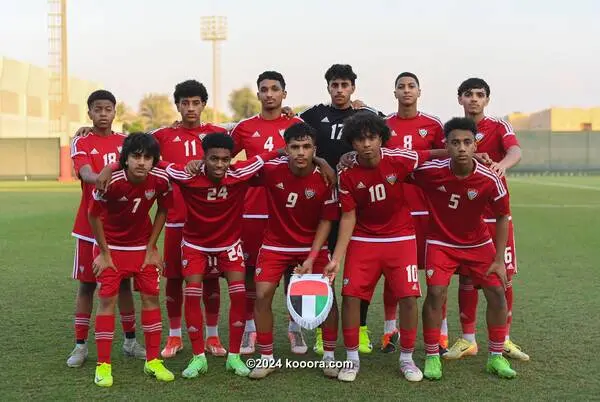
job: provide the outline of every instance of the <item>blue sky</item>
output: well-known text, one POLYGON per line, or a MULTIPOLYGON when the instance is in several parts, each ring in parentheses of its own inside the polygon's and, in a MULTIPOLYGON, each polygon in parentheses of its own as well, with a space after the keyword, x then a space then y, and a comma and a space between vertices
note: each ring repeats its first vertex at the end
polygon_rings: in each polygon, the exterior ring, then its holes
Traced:
MULTIPOLYGON (((358 75, 356 96, 387 113, 396 110, 396 104, 392 94, 394 77, 401 71, 413 71, 420 77, 422 89, 420 109, 445 119, 462 113, 456 101, 456 89, 460 81, 470 76, 480 76, 490 83, 493 92, 488 114, 503 115, 513 111, 531 112, 551 106, 600 106, 600 0, 560 0, 497 0, 343 1, 306 0, 302 2, 215 0, 208 1, 180 0, 69 0, 68 4, 69 62, 70 73, 78 77, 101 82, 119 97, 135 107, 143 94, 150 92, 172 92, 174 84, 188 78, 197 78, 211 89, 212 71, 210 44, 200 41, 199 19, 203 15, 227 15, 229 24, 229 37, 222 47, 222 95, 242 85, 255 85, 256 76, 265 69, 274 69, 283 73, 288 83, 288 105, 320 103, 327 100, 323 73, 335 62, 351 63, 358 75)), ((47 65, 46 0, 0 0, 0 55, 42 65, 47 65)), ((226 107, 224 96, 220 107, 226 107)))

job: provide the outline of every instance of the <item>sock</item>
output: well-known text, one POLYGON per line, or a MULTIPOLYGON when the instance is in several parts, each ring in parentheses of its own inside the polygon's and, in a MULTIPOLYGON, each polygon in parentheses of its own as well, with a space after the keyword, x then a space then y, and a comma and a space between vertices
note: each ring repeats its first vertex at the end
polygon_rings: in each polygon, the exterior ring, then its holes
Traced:
POLYGON ((96 345, 97 347, 98 363, 111 363, 111 352, 115 323, 115 317, 113 313, 109 315, 96 315, 95 332, 96 345))
POLYGON ((266 358, 263 356, 273 356, 273 334, 272 330, 269 332, 257 332, 257 338, 256 345, 257 349, 261 354, 261 358, 266 358))
POLYGON ((446 336, 448 335, 447 316, 447 300, 442 306, 442 316, 441 331, 441 335, 445 335, 446 336))
POLYGON ((126 338, 130 339, 135 338, 135 310, 130 312, 120 312, 121 322, 123 330, 125 334, 126 338))
POLYGON ((334 351, 330 351, 324 350, 323 357, 323 359, 328 358, 335 359, 335 356, 334 351))
POLYGON ((210 279, 205 279, 203 282, 203 300, 205 309, 206 321, 207 326, 215 327, 218 325, 220 305, 220 287, 218 278, 214 278, 210 279))
POLYGON ((85 344, 88 337, 90 318, 91 314, 81 313, 75 313, 75 338, 77 344, 85 344))
POLYGON ((513 295, 513 292, 512 281, 507 282, 507 288, 505 292, 505 296, 507 305, 507 315, 506 332, 506 336, 505 340, 509 340, 510 339, 509 334, 510 336, 510 329, 512 322, 513 295))
POLYGON ((301 331, 301 327, 294 321, 290 318, 290 320, 288 326, 288 332, 299 332, 301 331))
POLYGON ((202 283, 188 282, 183 292, 184 296, 185 316, 188 334, 192 345, 192 350, 194 355, 199 355, 204 353, 205 349, 203 331, 203 317, 200 304, 202 296, 202 283))
MULTIPOLYGON (((385 321, 389 321, 394 320, 395 322, 397 315, 397 311, 398 299, 394 296, 393 292, 389 287, 387 279, 384 284, 383 298, 384 306, 384 313, 385 321)), ((383 331, 386 333, 392 332, 393 329, 389 331, 383 331)), ((366 316, 365 321, 366 323, 366 316)), ((396 328, 396 326, 393 327, 396 328)))
POLYGON ((475 341, 474 338, 476 323, 476 314, 478 299, 478 290, 471 284, 459 284, 459 302, 460 320, 464 339, 475 341), (472 340, 468 339, 465 335, 473 335, 472 340))
POLYGON ((146 355, 146 361, 151 361, 160 357, 159 356, 162 330, 161 311, 158 307, 157 309, 147 310, 142 310, 141 314, 141 318, 145 341, 146 355))
POLYGON ((218 327, 216 326, 208 326, 207 324, 206 329, 206 336, 209 337, 218 337, 218 327))
POLYGON ((169 324, 169 336, 177 336, 181 337, 181 321, 182 313, 183 293, 182 289, 183 279, 179 278, 168 278, 166 284, 166 291, 165 289, 167 313, 169 324))
POLYGON ((369 306, 369 302, 365 301, 366 300, 361 300, 360 311, 360 326, 363 327, 367 326, 367 315, 369 306))
POLYGON ((503 351, 504 345, 504 341, 506 333, 506 325, 500 326, 488 326, 488 336, 489 340, 488 347, 489 353, 493 355, 501 355, 503 351))
POLYGON ((384 322, 384 333, 390 333, 394 332, 395 329, 397 329, 397 322, 395 319, 391 320, 387 320, 387 318, 384 322))
POLYGON ((261 354, 261 359, 270 360, 274 360, 273 354, 261 354))
POLYGON ((424 328, 423 329, 425 349, 427 356, 432 356, 436 355, 439 356, 439 346, 440 328, 424 328))
POLYGON ((346 349, 347 355, 347 360, 354 360, 358 361, 359 359, 358 351, 359 341, 359 330, 358 326, 353 328, 347 328, 343 329, 344 345, 346 349))
MULTIPOLYGON (((251 321, 249 320, 254 321, 254 309, 256 298, 256 289, 246 290, 246 322, 251 321)), ((253 331, 245 330, 248 332, 255 332, 255 330, 253 331)))
POLYGON ((245 330, 245 332, 256 332, 256 328, 254 319, 252 319, 246 321, 245 330))
POLYGON ((334 328, 322 328, 323 347, 324 351, 329 351, 333 353, 336 347, 337 341, 338 328, 336 327, 334 328))
POLYGON ((415 327, 410 329, 406 329, 400 328, 400 361, 412 361, 412 353, 413 355, 416 340, 417 328, 415 327))
POLYGON ((245 281, 233 281, 229 283, 228 290, 230 299, 229 322, 229 352, 234 354, 239 353, 243 334, 245 326, 245 312, 246 302, 245 281))
POLYGON ((464 333, 462 336, 462 338, 472 343, 475 343, 476 341, 475 334, 471 333, 464 333))
POLYGON ((448 334, 448 330, 447 319, 443 319, 441 323, 441 335, 447 336, 448 334))

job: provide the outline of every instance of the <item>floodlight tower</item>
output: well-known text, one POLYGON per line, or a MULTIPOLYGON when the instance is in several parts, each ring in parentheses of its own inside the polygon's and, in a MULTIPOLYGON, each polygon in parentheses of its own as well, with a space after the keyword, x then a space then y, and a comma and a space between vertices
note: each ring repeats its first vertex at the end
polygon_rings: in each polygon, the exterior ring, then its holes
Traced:
POLYGON ((69 123, 68 118, 69 101, 68 82, 67 33, 67 0, 48 0, 49 58, 49 68, 50 74, 48 92, 50 111, 50 134, 54 137, 60 137, 60 181, 72 181, 68 127, 69 123))
POLYGON ((219 123, 219 115, 220 85, 220 52, 220 42, 227 40, 227 17, 223 16, 206 16, 201 18, 201 39, 205 41, 211 41, 213 55, 212 59, 213 63, 213 84, 212 93, 214 117, 214 123, 219 123))

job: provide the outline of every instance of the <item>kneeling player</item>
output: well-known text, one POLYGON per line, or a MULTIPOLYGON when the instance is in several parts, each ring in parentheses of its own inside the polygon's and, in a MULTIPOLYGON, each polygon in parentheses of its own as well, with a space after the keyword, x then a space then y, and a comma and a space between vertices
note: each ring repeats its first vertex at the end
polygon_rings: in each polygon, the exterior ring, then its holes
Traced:
POLYGON ((159 267, 162 263, 156 247, 157 240, 166 220, 167 210, 172 202, 171 188, 165 171, 152 167, 159 162, 159 145, 149 134, 136 133, 125 139, 120 160, 121 170, 115 172, 104 193, 95 192, 89 215, 90 224, 97 244, 94 248, 93 268, 99 284, 100 305, 97 312, 95 334, 98 353, 98 363, 95 374, 95 384, 109 388, 113 383, 110 355, 115 323, 114 311, 120 284, 123 279, 133 277, 142 299, 142 322, 145 339, 147 359, 143 371, 161 381, 172 381, 175 377, 163 364, 159 358, 162 325, 159 301, 159 267), (158 200, 158 208, 153 224, 148 214, 155 200, 158 200))
MULTIPOLYGON (((332 221, 339 219, 339 210, 336 191, 328 188, 313 161, 315 150, 316 132, 305 123, 297 123, 285 130, 284 137, 288 155, 265 163, 260 180, 266 189, 269 211, 269 216, 265 238, 258 257, 255 279, 257 294, 254 314, 257 330, 257 343, 262 359, 273 360, 273 315, 271 307, 275 291, 288 266, 297 266, 296 274, 321 273, 330 260, 328 250, 325 244, 331 229, 332 221)), ((323 371, 326 376, 336 378, 339 370, 333 368, 335 347, 337 340, 337 307, 335 301, 327 319, 322 325, 324 352, 323 361, 330 363, 323 371)), ((250 373, 250 378, 264 378, 275 369, 262 364, 250 373)))
POLYGON ((425 266, 428 289, 423 308, 423 326, 425 347, 427 355, 425 363, 424 376, 429 379, 439 379, 443 376, 439 348, 440 328, 442 316, 442 306, 447 296, 447 288, 453 274, 459 268, 470 277, 474 284, 482 287, 487 300, 487 319, 490 353, 486 367, 487 371, 503 378, 514 378, 516 373, 502 355, 506 329, 507 309, 504 288, 506 284, 506 270, 504 264, 504 252, 508 236, 509 195, 501 179, 490 170, 473 159, 476 146, 477 127, 472 120, 465 118, 454 118, 445 124, 446 147, 450 155, 449 159, 437 160, 425 163, 414 172, 414 182, 424 190, 430 208, 431 220, 427 237, 425 266), (486 207, 490 207, 496 216, 496 235, 494 243, 481 215, 486 207))

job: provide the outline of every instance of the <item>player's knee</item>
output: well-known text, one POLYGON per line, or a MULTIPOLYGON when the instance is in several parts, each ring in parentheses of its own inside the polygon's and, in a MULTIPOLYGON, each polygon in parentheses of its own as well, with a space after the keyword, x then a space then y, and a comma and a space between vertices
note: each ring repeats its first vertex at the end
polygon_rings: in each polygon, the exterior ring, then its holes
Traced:
POLYGON ((488 307, 495 310, 502 310, 507 308, 507 305, 505 296, 505 292, 503 288, 499 286, 494 287, 486 288, 485 291, 488 307))
POLYGON ((430 308, 439 309, 441 308, 446 298, 447 288, 440 286, 429 286, 427 292, 427 296, 425 302, 430 308))
POLYGON ((153 295, 143 294, 143 292, 140 296, 142 303, 142 308, 146 310, 160 308, 159 301, 159 296, 157 295, 153 295))
POLYGON ((116 304, 117 298, 117 296, 113 296, 109 297, 100 297, 99 300, 99 304, 97 314, 103 315, 104 314, 111 314, 114 312, 116 304))
POLYGON ((417 309, 417 304, 416 297, 406 297, 398 299, 398 302, 400 309, 404 311, 415 310, 417 309))

